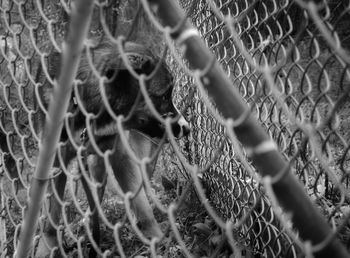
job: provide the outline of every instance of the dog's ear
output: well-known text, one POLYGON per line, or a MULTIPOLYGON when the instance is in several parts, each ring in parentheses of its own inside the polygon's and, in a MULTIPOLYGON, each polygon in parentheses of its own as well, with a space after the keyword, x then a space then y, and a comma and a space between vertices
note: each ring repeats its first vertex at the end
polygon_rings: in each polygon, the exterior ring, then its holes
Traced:
POLYGON ((149 75, 154 69, 156 65, 156 61, 154 57, 150 51, 143 46, 139 44, 131 42, 126 42, 124 48, 124 52, 119 54, 118 60, 119 58, 120 65, 119 69, 123 70, 127 69, 126 65, 123 60, 122 55, 126 56, 131 66, 136 72, 140 74, 143 73, 147 75, 149 75))

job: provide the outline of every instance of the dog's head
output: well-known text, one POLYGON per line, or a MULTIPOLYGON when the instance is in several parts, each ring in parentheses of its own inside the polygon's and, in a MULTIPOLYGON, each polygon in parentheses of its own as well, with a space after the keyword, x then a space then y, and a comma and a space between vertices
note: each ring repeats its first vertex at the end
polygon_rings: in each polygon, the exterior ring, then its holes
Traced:
MULTIPOLYGON (((93 51, 92 62, 98 74, 97 76, 91 72, 91 67, 87 57, 83 57, 78 72, 78 79, 82 80, 78 88, 79 97, 87 111, 94 114, 95 118, 93 122, 94 132, 97 136, 109 136, 117 133, 117 127, 116 122, 113 116, 124 115, 123 125, 126 130, 131 129, 137 130, 153 138, 159 138, 163 136, 165 131, 165 127, 156 117, 149 107, 141 91, 140 86, 139 75, 146 75, 145 85, 149 98, 158 114, 163 117, 167 116, 174 117, 179 114, 172 101, 173 79, 168 67, 164 60, 154 55, 143 46, 135 43, 127 42, 124 46, 124 53, 119 53, 116 46, 109 43, 103 43, 93 51), (135 74, 130 71, 131 67, 135 74), (128 61, 126 66, 125 59, 128 61), (102 98, 104 94, 106 98, 102 98)), ((184 119, 178 119, 180 120, 172 125, 173 132, 175 136, 188 132, 188 126, 184 123, 184 119)), ((86 122, 77 115, 75 124, 77 128, 86 122)))

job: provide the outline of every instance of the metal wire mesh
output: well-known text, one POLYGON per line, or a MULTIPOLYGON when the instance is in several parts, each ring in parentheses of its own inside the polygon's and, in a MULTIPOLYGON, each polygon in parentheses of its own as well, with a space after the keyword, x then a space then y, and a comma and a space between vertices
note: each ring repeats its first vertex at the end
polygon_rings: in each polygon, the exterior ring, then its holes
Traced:
MULTIPOLYGON (((157 244, 142 237, 140 231, 136 234, 142 241, 129 233, 139 229, 130 211, 130 195, 120 195, 120 186, 112 179, 107 179, 110 189, 102 202, 95 202, 101 222, 102 239, 99 246, 95 243, 90 223, 93 208, 89 207, 81 181, 85 177, 93 195, 98 195, 100 185, 87 168, 88 164, 99 162, 84 154, 81 130, 74 131, 70 125, 72 113, 67 111, 65 125, 68 135, 63 136, 57 147, 58 159, 50 172, 49 188, 35 235, 32 257, 36 256, 36 247, 43 244, 43 237, 48 223, 57 224, 53 228, 57 241, 54 249, 48 248, 48 254, 85 257, 90 249, 95 249, 99 255, 143 256, 160 254, 165 257, 191 256, 250 257, 292 257, 307 256, 315 250, 305 241, 300 239, 287 214, 282 215, 273 195, 255 171, 247 154, 227 129, 210 98, 195 86, 195 71, 188 72, 177 54, 183 50, 174 47, 168 30, 159 31, 154 20, 148 21, 146 13, 136 11, 137 1, 96 1, 84 53, 82 57, 88 76, 83 78, 77 75, 79 80, 89 79, 98 92, 101 72, 109 61, 101 58, 105 39, 112 41, 114 50, 122 56, 125 68, 131 72, 127 51, 117 36, 124 35, 128 40, 144 45, 161 60, 166 58, 160 55, 166 45, 170 48, 166 59, 175 80, 174 103, 191 124, 191 136, 175 144, 173 136, 167 131, 175 150, 161 143, 163 150, 156 167, 156 174, 183 171, 181 152, 190 164, 198 166, 200 182, 193 178, 199 200, 229 244, 230 252, 224 252, 225 246, 212 244, 205 254, 197 251, 196 239, 178 222, 185 220, 178 207, 187 205, 188 189, 180 191, 180 185, 190 179, 189 175, 183 175, 176 184, 181 196, 171 199, 163 197, 165 184, 159 189, 159 181, 151 181, 155 190, 149 190, 150 180, 146 178, 144 184, 159 214, 156 219, 166 222, 163 230, 170 239, 157 244), (65 198, 61 200, 57 178, 63 173, 68 177, 65 198), (64 155, 75 156, 69 164, 64 155), (73 150, 62 142, 72 142, 73 150), (61 205, 51 206, 53 198, 61 205)), ((349 128, 349 29, 350 1, 319 1, 315 2, 262 0, 242 1, 188 1, 182 0, 181 4, 230 79, 263 127, 276 142, 280 151, 289 162, 290 168, 303 184, 308 195, 336 232, 338 238, 349 248, 349 231, 347 223, 350 214, 348 196, 349 128), (265 67, 270 68, 268 77, 265 67)), ((0 1, 0 111, 0 198, 0 257, 15 255, 21 228, 42 138, 45 118, 55 84, 54 79, 59 73, 59 59, 71 11, 71 1, 0 1)), ((81 99, 77 97, 78 105, 85 117, 81 118, 85 124, 90 138, 93 130, 81 99)), ((79 82, 75 82, 74 93, 79 96, 79 82)), ((194 224, 195 229, 204 229, 198 224, 194 224)), ((142 79, 137 75, 138 80, 142 89, 142 79)), ((92 149, 98 152, 98 147, 92 144, 92 149)), ((141 171, 143 163, 139 160, 141 171)))
MULTIPOLYGON (((347 132, 348 94, 347 87, 349 78, 348 63, 348 36, 346 25, 349 20, 349 3, 322 1, 317 4, 298 1, 215 1, 215 4, 203 1, 193 4, 183 1, 193 22, 199 29, 202 36, 248 104, 271 136, 278 143, 280 151, 291 160, 290 166, 304 184, 310 198, 316 202, 322 212, 334 226, 342 222, 341 218, 347 217, 347 174, 346 165, 349 136, 347 132), (272 90, 262 68, 267 64, 274 69, 272 90), (235 17, 231 24, 226 19, 235 17), (312 14, 317 13, 321 15, 315 18, 312 14)), ((219 157, 204 174, 205 183, 210 190, 210 200, 224 218, 235 221, 249 212, 249 217, 242 229, 243 238, 266 257, 296 255, 294 247, 290 248, 291 239, 283 233, 269 202, 241 163, 232 159, 235 152, 231 146, 225 143, 219 157)), ((191 114, 195 130, 193 134, 193 147, 196 164, 204 168, 225 137, 223 127, 217 124, 202 101, 196 98, 191 114)), ((340 229, 340 237, 347 243, 349 229, 345 227, 340 229)))

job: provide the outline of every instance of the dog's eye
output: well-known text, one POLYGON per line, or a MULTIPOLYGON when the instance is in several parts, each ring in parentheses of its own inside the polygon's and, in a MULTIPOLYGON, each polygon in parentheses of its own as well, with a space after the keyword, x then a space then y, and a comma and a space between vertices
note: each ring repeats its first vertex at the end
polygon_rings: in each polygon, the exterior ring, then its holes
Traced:
POLYGON ((107 70, 105 73, 105 77, 106 75, 107 79, 112 79, 115 75, 115 70, 111 69, 107 70))
POLYGON ((154 68, 154 65, 152 61, 148 59, 143 63, 142 68, 142 72, 146 74, 147 75, 151 74, 154 68))

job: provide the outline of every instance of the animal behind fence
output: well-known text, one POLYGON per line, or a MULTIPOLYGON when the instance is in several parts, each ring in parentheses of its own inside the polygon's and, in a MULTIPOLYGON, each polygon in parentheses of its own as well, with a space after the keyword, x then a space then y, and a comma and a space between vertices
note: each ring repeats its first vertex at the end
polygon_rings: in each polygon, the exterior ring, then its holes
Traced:
MULTIPOLYGON (((170 130, 176 137, 184 133, 184 127, 177 123, 180 115, 172 102, 173 78, 161 54, 163 47, 161 42, 154 43, 157 34, 149 35, 132 23, 133 27, 129 36, 134 42, 125 42, 118 44, 105 36, 97 35, 94 40, 95 46, 87 47, 81 58, 77 74, 74 91, 70 102, 65 125, 62 130, 54 167, 58 169, 54 174, 46 203, 42 212, 41 231, 37 244, 31 251, 34 256, 41 257, 57 252, 68 253, 70 247, 62 244, 62 237, 58 236, 59 228, 67 203, 64 197, 67 178, 70 184, 70 190, 79 188, 76 183, 82 181, 90 208, 78 205, 74 220, 84 219, 89 220, 91 210, 92 229, 89 230, 93 244, 90 253, 92 257, 102 252, 99 246, 99 212, 105 185, 107 181, 119 190, 119 194, 129 192, 134 194, 130 201, 138 221, 138 226, 145 234, 143 238, 145 242, 147 237, 162 237, 162 232, 154 217, 146 196, 142 178, 142 173, 148 171, 151 177, 157 156, 165 138, 165 119, 169 119, 170 130), (102 157, 90 158, 90 154, 106 152, 108 149, 112 153, 106 166, 102 157), (73 159, 81 165, 76 172, 70 165, 73 159), (116 173, 107 178, 106 172, 111 168, 116 173), (145 159, 151 159, 143 163, 147 168, 138 163, 145 159), (79 153, 78 149, 86 147, 86 151, 79 153), (115 176, 118 183, 110 183, 115 176), (121 118, 120 125, 116 119, 117 115, 121 118), (94 161, 91 165, 89 159, 94 161)), ((6 210, 5 205, 12 205, 12 196, 16 196, 18 208, 24 208, 25 194, 35 168, 36 151, 40 136, 45 134, 42 126, 55 90, 57 78, 61 76, 61 54, 41 38, 34 46, 23 46, 15 42, 11 24, 7 24, 10 36, 4 38, 4 59, 9 67, 16 48, 19 56, 22 49, 35 52, 34 47, 52 48, 50 52, 38 52, 42 60, 29 59, 32 63, 28 64, 22 59, 18 62, 14 62, 13 73, 9 71, 2 79, 2 117, 3 121, 1 135, 2 166, 5 179, 2 183, 2 211, 6 210), (31 139, 35 145, 30 148, 27 144, 20 146, 21 137, 31 139), (15 120, 11 123, 11 113, 21 113, 20 125, 15 120), (27 66, 34 71, 35 76, 24 71, 27 66), (29 155, 23 154, 27 147, 31 151, 29 155), (17 73, 25 75, 17 81, 17 73), (20 130, 26 131, 27 135, 23 133, 15 134, 20 130), (29 164, 20 163, 26 158, 29 164)), ((9 231, 6 226, 1 243, 6 250, 9 246, 5 246, 9 231)), ((21 212, 13 214, 19 221, 13 220, 13 226, 19 226, 21 212)), ((24 33, 19 36, 27 41, 33 40, 29 34, 24 33)), ((4 3, 3 8, 15 8, 12 3, 4 3)), ((73 193, 72 197, 75 203, 79 197, 73 193)), ((8 250, 4 253, 11 255, 14 250, 8 250)), ((48 5, 46 11, 56 5, 48 5)), ((54 11, 61 12, 61 7, 54 11)), ((73 247, 78 244, 73 240, 73 247)), ((28 242, 32 239, 21 239, 28 242)), ((103 10, 113 5, 109 4, 103 10)), ((35 6, 40 9, 45 6, 35 6)), ((125 9, 118 9, 121 13, 125 9)), ((150 28, 147 33, 152 33, 150 28)), ((128 218, 133 221, 133 217, 128 218)))
MULTIPOLYGON (((50 171, 49 186, 33 240, 32 256, 61 255, 86 257, 98 255, 145 256, 158 254, 164 257, 240 257, 294 257, 326 254, 338 245, 337 238, 348 247, 349 232, 347 222, 349 214, 348 195, 348 106, 349 70, 348 35, 349 2, 313 1, 281 1, 270 0, 248 1, 179 1, 197 29, 187 29, 187 23, 178 19, 171 30, 164 25, 178 14, 174 2, 169 5, 173 11, 165 16, 160 1, 94 1, 91 24, 86 37, 80 63, 57 149, 54 166, 50 171), (243 98, 250 108, 237 119, 227 118, 226 101, 215 101, 216 92, 207 88, 213 78, 210 73, 216 66, 213 60, 200 63, 201 70, 190 62, 195 53, 188 42, 195 39, 199 33, 229 78, 230 84, 243 98), (304 211, 293 202, 283 203, 287 187, 276 193, 274 188, 290 174, 297 175, 314 205, 337 231, 324 238, 324 232, 330 232, 328 227, 319 227, 305 239, 302 226, 290 219, 304 211), (250 128, 240 129, 251 113, 276 144, 289 165, 271 178, 261 173, 264 169, 255 165, 257 153, 263 153, 275 145, 263 144, 258 148, 243 148, 236 139, 245 132, 252 132, 250 128), (179 134, 178 113, 182 113, 191 125, 191 132, 185 139, 174 141, 174 135, 179 134), (181 57, 184 52, 192 66, 188 67, 181 57), (164 144, 169 139, 175 149, 164 144), (139 195, 124 194, 129 189, 139 195), (290 213, 283 214, 280 207, 286 208, 290 213), (161 19, 153 17, 159 9, 161 19), (193 184, 196 192, 190 191, 193 184)), ((10 256, 17 252, 31 181, 41 179, 34 176, 44 134, 44 126, 60 72, 62 45, 74 12, 71 6, 80 1, 21 2, 0 1, 0 148, 0 253, 10 256)), ((305 214, 305 226, 318 220, 305 214)), ((298 199, 296 204, 305 204, 304 199, 298 199)), ((245 137, 252 141, 253 133, 245 137)), ((218 92, 221 84, 213 87, 218 92)), ((337 252, 343 253, 342 244, 337 252)), ((226 99, 232 92, 221 98, 226 99)))

